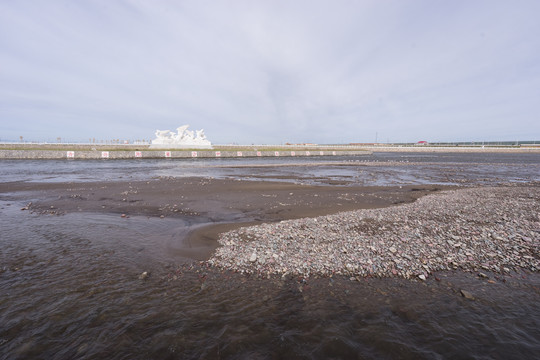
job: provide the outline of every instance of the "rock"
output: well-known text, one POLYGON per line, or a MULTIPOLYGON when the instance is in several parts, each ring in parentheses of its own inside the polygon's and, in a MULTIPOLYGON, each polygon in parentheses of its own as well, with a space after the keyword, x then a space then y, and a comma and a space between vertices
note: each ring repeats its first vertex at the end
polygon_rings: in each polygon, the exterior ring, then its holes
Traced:
POLYGON ((257 255, 254 251, 250 256, 249 261, 253 263, 254 262, 257 260, 257 255))
POLYGON ((420 274, 419 276, 418 274, 418 278, 423 281, 427 280, 426 279, 425 275, 424 274, 420 274))
POLYGON ((469 292, 465 290, 461 289, 463 290, 460 290, 461 295, 467 299, 470 300, 475 300, 474 296, 469 292))
POLYGON ((125 214, 121 214, 121 217, 124 218, 128 215, 125 214))
POLYGON ((478 276, 482 278, 487 278, 489 277, 485 274, 480 272, 479 274, 478 272, 478 276))
POLYGON ((146 272, 141 273, 138 278, 141 280, 146 280, 148 278, 149 274, 149 273, 145 271, 146 272))
POLYGON ((393 253, 396 253, 397 251, 397 249, 396 248, 392 246, 392 247, 389 248, 389 251, 393 253))
POLYGON ((491 234, 491 237, 496 240, 501 241, 504 239, 500 236, 496 234, 491 234))

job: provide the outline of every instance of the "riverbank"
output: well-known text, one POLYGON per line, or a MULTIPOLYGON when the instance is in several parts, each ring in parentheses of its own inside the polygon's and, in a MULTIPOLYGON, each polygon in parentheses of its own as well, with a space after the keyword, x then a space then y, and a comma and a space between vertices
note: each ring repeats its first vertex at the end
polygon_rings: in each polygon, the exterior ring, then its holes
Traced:
POLYGON ((412 146, 376 144, 348 145, 216 145, 209 149, 194 148, 190 149, 166 148, 153 148, 148 144, 106 144, 32 143, 0 143, 0 159, 112 159, 153 158, 222 158, 262 157, 327 156, 368 155, 375 152, 384 153, 390 152, 401 153, 451 153, 458 154, 463 153, 540 154, 540 146, 532 145, 519 145, 455 146, 410 145, 412 146))
POLYGON ((332 214, 343 211, 385 207, 413 201, 429 193, 444 188, 436 185, 396 186, 381 187, 375 186, 314 186, 280 182, 247 181, 195 178, 166 178, 147 181, 131 181, 72 183, 41 183, 13 182, 0 184, 0 193, 28 204, 22 209, 45 215, 63 215, 71 213, 92 213, 109 214, 126 221, 143 216, 150 218, 182 220, 187 228, 186 237, 177 248, 177 254, 182 257, 199 260, 207 260, 218 245, 218 234, 241 226, 332 214))
POLYGON ((61 215, 77 212, 112 214, 127 221, 136 217, 182 219, 188 228, 181 246, 176 248, 176 254, 187 259, 204 260, 219 268, 262 276, 273 275, 325 276, 340 275, 356 279, 368 276, 416 278, 424 280, 436 271, 457 270, 472 272, 516 273, 523 270, 533 272, 540 270, 540 186, 536 183, 464 188, 431 185, 375 187, 355 186, 312 186, 287 183, 190 178, 168 178, 149 181, 89 183, 5 183, 0 185, 0 193, 20 194, 15 198, 27 197, 29 204, 22 209, 45 215, 61 215))

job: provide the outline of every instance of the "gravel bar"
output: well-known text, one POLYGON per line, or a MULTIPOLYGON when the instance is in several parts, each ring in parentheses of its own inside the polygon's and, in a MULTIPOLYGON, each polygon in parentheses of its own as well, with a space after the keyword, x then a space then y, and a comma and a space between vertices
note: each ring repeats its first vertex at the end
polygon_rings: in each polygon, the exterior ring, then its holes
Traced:
POLYGON ((482 271, 507 274, 517 271, 540 271, 540 184, 533 184, 467 188, 438 192, 421 198, 415 202, 387 208, 350 211, 326 216, 283 221, 242 228, 221 234, 219 240, 220 246, 208 261, 210 265, 223 269, 263 276, 279 275, 320 276, 343 275, 358 280, 364 277, 396 277, 425 279, 435 271, 456 270, 479 272, 479 276, 485 276, 482 271))

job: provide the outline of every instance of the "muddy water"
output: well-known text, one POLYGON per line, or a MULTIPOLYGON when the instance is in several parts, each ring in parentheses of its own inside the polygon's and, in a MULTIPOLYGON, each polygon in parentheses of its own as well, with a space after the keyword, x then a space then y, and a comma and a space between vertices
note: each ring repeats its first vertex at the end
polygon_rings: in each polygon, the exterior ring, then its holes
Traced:
MULTIPOLYGON (((167 359, 230 358, 245 359, 308 358, 412 359, 427 358, 533 359, 540 351, 540 274, 514 273, 505 277, 488 273, 489 279, 479 278, 475 274, 439 273, 424 282, 393 279, 367 279, 359 282, 341 278, 321 279, 284 278, 260 279, 227 273, 219 273, 198 264, 184 264, 182 255, 185 227, 182 219, 121 218, 104 214, 73 213, 62 216, 32 214, 19 209, 25 204, 14 201, 9 194, 0 194, 0 359, 142 358, 167 359), (465 299, 459 292, 463 289, 473 293, 475 300, 465 299), (144 272, 150 273, 146 279, 138 278, 144 272)), ((513 172, 507 169, 519 168, 506 161, 500 161, 506 169, 494 176, 471 160, 469 165, 463 160, 458 167, 469 171, 455 171, 470 181, 532 181, 539 173, 513 172)), ((116 176, 138 176, 116 163, 116 176)), ((43 181, 36 169, 36 177, 28 170, 27 181, 43 181)), ((438 171, 453 171, 457 167, 441 164, 438 171)), ((523 161, 529 172, 539 163, 523 161)), ((80 180, 75 170, 71 179, 80 180)), ((486 167, 496 167, 494 160, 486 167)))
POLYGON ((251 180, 274 180, 313 184, 357 184, 371 186, 425 184, 449 184, 476 183, 493 184, 506 181, 540 181, 540 153, 508 154, 480 153, 451 154, 399 153, 375 153, 368 156, 295 157, 283 158, 210 159, 88 160, 3 160, 0 175, 0 182, 22 181, 33 182, 76 182, 95 181, 142 180, 158 177, 190 177, 197 176, 251 180))
POLYGON ((359 283, 340 278, 314 279, 289 278, 257 279, 176 263, 173 255, 163 250, 175 248, 171 230, 162 230, 152 220, 134 219, 132 227, 111 217, 92 215, 41 216, 25 213, 22 218, 16 204, 1 203, 2 265, 0 276, 0 353, 2 358, 191 358, 403 358, 533 358, 540 348, 540 276, 532 274, 515 274, 504 279, 490 273, 492 283, 472 275, 443 273, 425 283, 393 279, 368 279, 359 283), (477 298, 473 301, 463 298, 458 292, 466 288, 477 298), (143 281, 138 277, 145 270, 151 275, 143 281))

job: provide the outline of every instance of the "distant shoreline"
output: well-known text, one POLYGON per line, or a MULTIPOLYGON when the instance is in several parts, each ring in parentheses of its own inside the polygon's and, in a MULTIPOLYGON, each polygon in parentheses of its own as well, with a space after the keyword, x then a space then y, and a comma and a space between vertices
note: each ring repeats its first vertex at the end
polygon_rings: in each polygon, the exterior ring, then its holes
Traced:
POLYGON ((449 153, 472 152, 540 153, 540 144, 520 145, 458 145, 454 146, 434 145, 398 145, 376 144, 361 144, 323 145, 309 144, 287 145, 276 144, 272 145, 214 145, 211 149, 191 148, 151 148, 149 144, 88 144, 66 143, 0 143, 0 158, 7 158, 2 153, 6 151, 71 151, 100 152, 104 151, 113 152, 126 152, 141 151, 155 154, 166 151, 177 152, 189 152, 196 151, 202 154, 207 153, 214 157, 216 152, 225 153, 225 158, 242 151, 243 155, 253 151, 252 156, 257 156, 256 152, 269 153, 281 152, 283 156, 291 155, 291 151, 298 155, 306 155, 306 151, 311 155, 315 155, 319 152, 330 152, 335 151, 342 155, 347 155, 342 152, 364 152, 364 154, 375 152, 445 152, 449 153))
POLYGON ((365 146, 364 149, 374 152, 416 152, 461 153, 540 153, 540 146, 525 146, 521 147, 513 146, 428 146, 421 146, 365 146))

